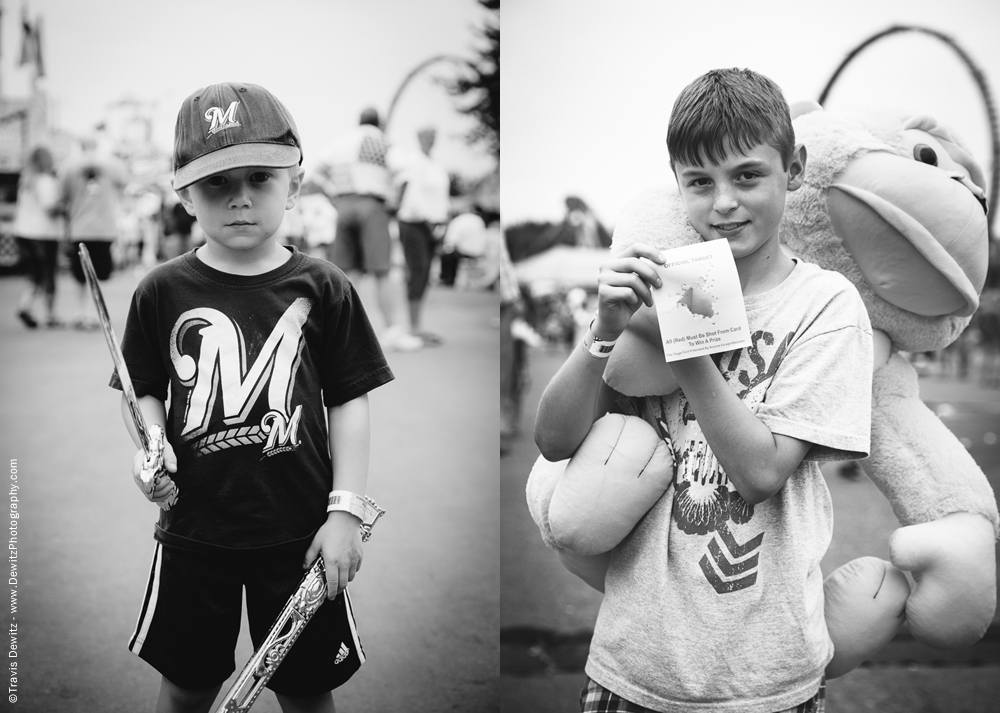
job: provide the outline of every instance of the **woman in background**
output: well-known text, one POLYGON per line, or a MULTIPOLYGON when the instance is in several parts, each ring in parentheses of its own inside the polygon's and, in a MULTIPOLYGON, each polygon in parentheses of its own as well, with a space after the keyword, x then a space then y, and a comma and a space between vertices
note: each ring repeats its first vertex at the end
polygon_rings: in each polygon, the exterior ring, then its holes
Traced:
POLYGON ((55 313, 56 272, 60 241, 62 236, 62 224, 59 215, 60 189, 51 152, 44 146, 33 148, 19 180, 16 213, 13 230, 22 254, 28 263, 30 283, 20 297, 17 316, 27 327, 33 329, 40 325, 35 313, 36 304, 43 296, 46 313, 45 326, 56 327, 64 326, 55 313))

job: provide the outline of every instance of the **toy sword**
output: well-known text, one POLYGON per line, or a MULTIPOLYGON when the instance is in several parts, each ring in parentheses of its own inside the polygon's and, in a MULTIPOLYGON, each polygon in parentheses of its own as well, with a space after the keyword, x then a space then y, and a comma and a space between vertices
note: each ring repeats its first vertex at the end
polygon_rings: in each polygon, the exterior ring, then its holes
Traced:
MULTIPOLYGON (((148 427, 139 405, 122 352, 116 337, 88 250, 84 244, 79 243, 79 253, 83 269, 104 333, 141 446, 145 454, 145 459, 139 478, 141 487, 149 496, 167 473, 163 462, 164 433, 158 423, 148 427)), ((169 495, 158 503, 162 510, 168 510, 177 502, 178 488, 175 483, 169 495)))
MULTIPOLYGON (((251 657, 235 681, 215 709, 215 713, 247 713, 300 634, 327 597, 326 569, 321 555, 304 576, 297 589, 289 599, 260 646, 251 657)), ((372 526, 385 512, 368 496, 360 496, 364 503, 364 513, 360 527, 362 541, 367 542, 370 537, 372 526)))

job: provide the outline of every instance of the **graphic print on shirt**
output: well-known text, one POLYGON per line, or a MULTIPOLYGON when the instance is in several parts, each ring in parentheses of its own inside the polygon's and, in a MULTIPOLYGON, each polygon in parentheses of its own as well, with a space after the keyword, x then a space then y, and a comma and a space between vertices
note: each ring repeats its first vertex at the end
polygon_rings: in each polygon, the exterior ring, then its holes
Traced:
MULTIPOLYGON (((765 533, 761 532, 744 542, 739 542, 729 527, 730 522, 741 525, 751 522, 755 507, 742 498, 730 481, 708 444, 686 397, 681 392, 672 406, 668 423, 659 422, 662 437, 673 440, 676 465, 673 517, 679 529, 687 535, 712 535, 699 562, 700 570, 717 593, 724 594, 746 589, 756 584, 759 562, 759 551, 765 533)), ((745 350, 735 350, 726 362, 719 365, 725 379, 733 386, 740 384, 737 394, 751 411, 756 412, 794 334, 790 333, 776 345, 773 334, 759 330, 752 335, 752 345, 745 350)))
POLYGON ((250 365, 243 331, 231 318, 219 310, 205 307, 185 311, 176 322, 170 335, 170 357, 178 380, 188 389, 183 412, 182 440, 193 442, 193 449, 201 455, 232 447, 263 444, 262 457, 293 450, 299 445, 297 433, 303 405, 291 405, 292 389, 303 345, 303 328, 313 303, 305 298, 297 298, 277 321, 250 365), (197 353, 185 354, 181 349, 193 330, 201 337, 197 353), (220 395, 223 428, 209 432, 220 395), (253 423, 251 414, 262 396, 266 398, 267 412, 253 423))

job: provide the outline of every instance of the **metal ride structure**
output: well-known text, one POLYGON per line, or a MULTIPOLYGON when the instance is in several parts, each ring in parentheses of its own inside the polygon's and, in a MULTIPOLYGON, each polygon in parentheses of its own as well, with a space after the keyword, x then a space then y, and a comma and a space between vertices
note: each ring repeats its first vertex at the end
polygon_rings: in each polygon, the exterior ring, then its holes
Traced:
POLYGON ((985 105, 990 129, 991 145, 991 172, 988 204, 990 208, 988 227, 991 241, 994 237, 993 223, 997 212, 996 208, 1000 187, 1000 138, 998 138, 998 120, 997 111, 985 75, 968 54, 954 39, 938 31, 920 26, 895 25, 873 35, 851 50, 835 71, 824 88, 818 100, 819 104, 824 106, 831 89, 842 72, 851 61, 866 48, 887 36, 909 32, 921 33, 936 38, 952 49, 966 65, 979 90, 985 105))
POLYGON ((390 102, 382 127, 383 131, 387 132, 392 117, 396 107, 404 91, 411 81, 424 70, 428 67, 440 62, 449 62, 457 65, 462 68, 469 68, 473 69, 476 67, 469 61, 456 55, 442 54, 433 56, 420 63, 407 74, 397 89, 390 102))

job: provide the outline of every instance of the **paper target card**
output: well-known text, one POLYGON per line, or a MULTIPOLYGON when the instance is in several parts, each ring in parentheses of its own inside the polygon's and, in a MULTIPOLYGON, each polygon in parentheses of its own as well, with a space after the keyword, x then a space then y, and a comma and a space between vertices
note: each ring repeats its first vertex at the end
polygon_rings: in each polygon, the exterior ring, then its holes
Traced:
POLYGON ((731 350, 751 345, 746 312, 739 278, 729 244, 726 240, 714 240, 663 251, 667 259, 665 265, 653 264, 663 281, 663 286, 652 291, 659 324, 664 354, 667 362, 731 350))

